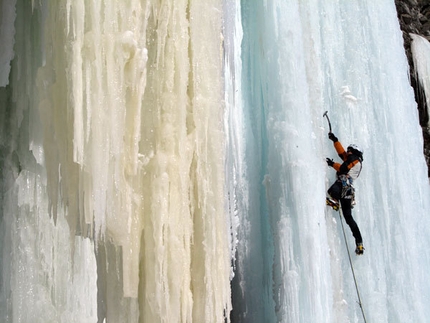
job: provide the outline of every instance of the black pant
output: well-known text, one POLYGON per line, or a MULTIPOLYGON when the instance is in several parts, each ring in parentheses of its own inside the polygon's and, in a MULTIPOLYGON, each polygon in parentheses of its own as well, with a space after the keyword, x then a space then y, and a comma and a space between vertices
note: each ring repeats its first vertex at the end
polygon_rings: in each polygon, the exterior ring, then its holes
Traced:
POLYGON ((342 181, 337 181, 329 188, 328 193, 331 197, 339 201, 341 205, 343 215, 346 222, 349 226, 351 230, 357 244, 362 243, 362 237, 358 226, 352 216, 351 199, 347 199, 341 198, 342 186, 342 181))

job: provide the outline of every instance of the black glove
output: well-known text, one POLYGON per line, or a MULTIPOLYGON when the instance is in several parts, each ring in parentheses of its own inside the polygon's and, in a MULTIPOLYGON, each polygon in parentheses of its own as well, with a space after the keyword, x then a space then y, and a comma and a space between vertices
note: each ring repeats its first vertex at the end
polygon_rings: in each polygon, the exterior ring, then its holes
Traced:
POLYGON ((328 165, 328 166, 333 167, 334 162, 333 159, 327 158, 326 157, 326 161, 328 165))
POLYGON ((337 142, 338 140, 338 138, 331 132, 328 133, 328 138, 334 142, 337 142))

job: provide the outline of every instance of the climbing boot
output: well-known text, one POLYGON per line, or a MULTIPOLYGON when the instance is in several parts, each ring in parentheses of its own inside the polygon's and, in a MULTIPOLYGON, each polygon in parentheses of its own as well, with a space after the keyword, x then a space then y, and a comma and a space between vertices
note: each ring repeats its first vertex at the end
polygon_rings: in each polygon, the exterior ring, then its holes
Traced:
POLYGON ((339 202, 337 200, 327 197, 326 200, 326 205, 330 206, 336 211, 340 210, 339 209, 339 202))
POLYGON ((362 255, 364 252, 364 248, 362 243, 358 243, 356 247, 355 252, 358 255, 362 255))

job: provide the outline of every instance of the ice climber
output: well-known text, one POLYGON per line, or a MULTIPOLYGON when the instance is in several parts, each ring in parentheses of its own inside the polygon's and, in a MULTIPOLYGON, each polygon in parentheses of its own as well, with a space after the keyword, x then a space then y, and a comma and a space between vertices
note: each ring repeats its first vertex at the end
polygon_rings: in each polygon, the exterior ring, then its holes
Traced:
POLYGON ((356 254, 359 255, 363 254, 364 250, 362 238, 359 228, 352 216, 352 209, 355 203, 355 191, 352 183, 357 179, 361 171, 363 158, 363 151, 353 144, 348 146, 346 151, 333 133, 329 131, 328 138, 333 141, 336 151, 343 162, 342 164, 335 162, 331 158, 326 158, 327 164, 332 167, 337 171, 337 179, 333 185, 327 191, 330 197, 327 197, 327 205, 332 206, 335 210, 339 210, 339 201, 344 218, 346 222, 349 226, 355 239, 356 245, 356 254))

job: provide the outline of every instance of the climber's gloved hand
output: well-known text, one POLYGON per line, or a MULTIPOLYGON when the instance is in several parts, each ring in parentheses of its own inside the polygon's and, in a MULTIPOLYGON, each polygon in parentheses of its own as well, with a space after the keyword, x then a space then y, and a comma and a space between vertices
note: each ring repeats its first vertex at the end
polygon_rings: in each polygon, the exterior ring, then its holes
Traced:
POLYGON ((331 132, 328 133, 328 138, 334 142, 337 142, 338 140, 338 138, 331 132))
POLYGON ((327 158, 326 157, 326 161, 328 165, 328 166, 333 167, 334 163, 333 159, 327 158))

